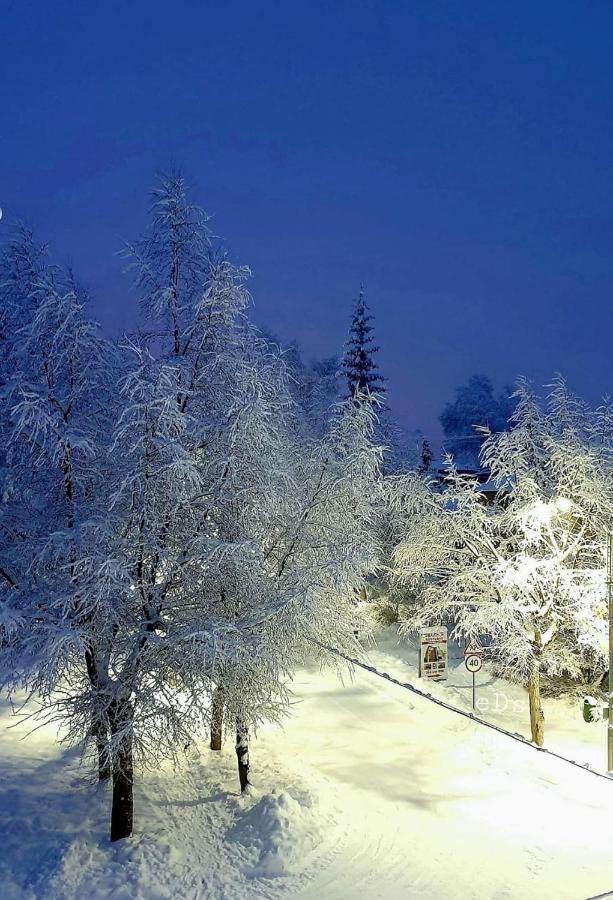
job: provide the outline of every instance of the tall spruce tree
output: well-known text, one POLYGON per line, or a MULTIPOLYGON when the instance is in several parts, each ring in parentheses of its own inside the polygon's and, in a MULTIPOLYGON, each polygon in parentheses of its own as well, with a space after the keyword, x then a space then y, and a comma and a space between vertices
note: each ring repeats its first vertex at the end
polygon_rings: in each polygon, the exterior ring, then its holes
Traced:
POLYGON ((376 394, 381 398, 385 393, 384 377, 379 373, 377 364, 373 356, 379 349, 375 344, 372 336, 373 328, 371 324, 373 317, 369 314, 367 305, 365 301, 363 285, 360 285, 359 295, 355 306, 341 369, 347 382, 349 398, 353 398, 358 394, 376 394))

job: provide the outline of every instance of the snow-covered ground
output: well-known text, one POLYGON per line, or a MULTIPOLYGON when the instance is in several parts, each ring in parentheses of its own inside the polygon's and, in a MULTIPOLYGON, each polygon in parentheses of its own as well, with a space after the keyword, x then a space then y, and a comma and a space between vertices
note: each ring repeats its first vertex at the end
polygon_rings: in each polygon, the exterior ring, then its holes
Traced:
MULTIPOLYGON (((15 724, 7 703, 0 708, 0 897, 7 900, 101 898, 207 898, 223 900, 292 897, 302 900, 449 900, 464 896, 485 900, 583 900, 613 890, 613 783, 572 767, 438 707, 360 669, 342 682, 334 673, 311 670, 297 676, 295 713, 283 728, 264 728, 252 746, 254 793, 240 799, 231 745, 216 759, 204 747, 194 748, 182 770, 141 773, 137 786, 135 838, 116 847, 107 843, 108 794, 84 782, 77 755, 58 749, 52 729, 43 728, 21 741, 29 727, 15 724)), ((604 726, 584 724, 578 704, 545 700, 547 745, 602 770, 606 759, 604 726)), ((511 731, 528 732, 524 691, 495 680, 484 671, 477 676, 478 696, 488 701, 485 715, 511 731)), ((415 650, 397 644, 388 632, 368 655, 370 663, 405 681, 417 681, 415 650)), ((466 709, 470 703, 470 677, 458 660, 446 684, 429 685, 427 689, 466 709)))

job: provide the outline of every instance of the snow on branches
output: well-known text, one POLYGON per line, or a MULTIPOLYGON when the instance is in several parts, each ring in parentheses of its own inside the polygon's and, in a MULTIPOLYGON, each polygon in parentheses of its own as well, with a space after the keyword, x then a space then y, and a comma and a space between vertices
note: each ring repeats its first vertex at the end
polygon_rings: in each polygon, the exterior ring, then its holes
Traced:
POLYGON ((249 786, 248 729, 288 711, 291 674, 307 657, 324 656, 322 644, 353 647, 357 590, 377 560, 370 515, 380 487, 380 449, 374 445, 372 405, 348 403, 337 411, 323 439, 307 436, 300 426, 283 356, 248 321, 247 269, 233 265, 222 246, 213 248, 205 214, 190 204, 180 175, 163 177, 154 194, 151 225, 144 238, 129 248, 145 319, 142 334, 110 347, 85 314, 86 296, 71 274, 52 267, 24 228, 9 246, 2 264, 5 319, 0 346, 3 435, 0 586, 0 684, 11 691, 23 686, 40 697, 46 715, 60 722, 67 739, 95 750, 99 780, 112 779, 111 839, 127 837, 132 833, 134 767, 176 757, 200 729, 210 726, 217 740, 225 727, 235 732, 241 789, 249 786))
POLYGON ((452 623, 455 635, 491 637, 490 656, 499 671, 527 685, 530 695, 533 740, 543 743, 543 727, 539 688, 539 674, 567 674, 575 678, 605 666, 606 609, 604 576, 606 532, 611 523, 613 494, 610 431, 603 427, 608 415, 605 409, 594 412, 572 395, 560 377, 553 383, 544 409, 525 380, 517 383, 517 406, 508 432, 487 435, 482 452, 482 464, 490 470, 495 489, 494 502, 486 503, 478 480, 457 473, 451 463, 442 491, 416 476, 396 481, 395 508, 404 518, 404 533, 395 550, 395 577, 420 588, 423 602, 404 625, 407 630, 423 624, 444 621, 452 623))

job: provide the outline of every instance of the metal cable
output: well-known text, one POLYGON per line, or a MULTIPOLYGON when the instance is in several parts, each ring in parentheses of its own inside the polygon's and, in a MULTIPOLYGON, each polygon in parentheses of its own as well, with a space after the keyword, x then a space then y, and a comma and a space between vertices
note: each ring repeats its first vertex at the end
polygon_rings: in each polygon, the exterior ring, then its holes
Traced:
POLYGON ((317 644, 323 649, 332 653, 350 663, 417 695, 422 697, 448 710, 509 737, 536 751, 547 754, 612 783, 613 779, 612 775, 600 772, 592 768, 587 764, 582 764, 544 747, 539 747, 518 733, 511 732, 475 715, 452 705, 422 690, 407 682, 402 682, 385 672, 381 672, 374 667, 366 664, 357 659, 348 656, 338 649, 313 640, 317 644))

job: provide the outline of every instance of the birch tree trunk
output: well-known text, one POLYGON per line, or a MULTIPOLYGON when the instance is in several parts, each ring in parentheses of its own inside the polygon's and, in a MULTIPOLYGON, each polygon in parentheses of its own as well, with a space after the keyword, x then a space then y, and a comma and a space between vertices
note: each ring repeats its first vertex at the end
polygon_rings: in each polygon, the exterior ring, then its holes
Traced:
POLYGON ((240 787, 242 793, 246 791, 250 784, 249 779, 249 767, 248 730, 244 723, 237 719, 236 744, 236 749, 240 787))
POLYGON ((109 716, 111 729, 111 737, 113 744, 113 782, 111 824, 111 842, 131 836, 133 829, 133 754, 132 735, 133 709, 129 702, 120 703, 116 702, 111 708, 109 716))
POLYGON ((224 709, 223 698, 220 687, 215 688, 212 699, 211 720, 210 749, 216 751, 221 751, 222 743, 223 707, 224 709))
POLYGON ((531 729, 531 736, 534 743, 538 746, 542 746, 544 742, 544 713, 541 705, 539 661, 538 656, 533 661, 532 668, 527 683, 529 702, 531 729))

